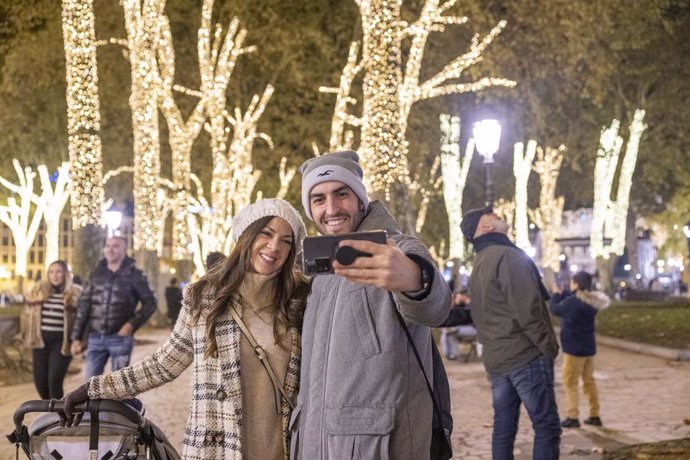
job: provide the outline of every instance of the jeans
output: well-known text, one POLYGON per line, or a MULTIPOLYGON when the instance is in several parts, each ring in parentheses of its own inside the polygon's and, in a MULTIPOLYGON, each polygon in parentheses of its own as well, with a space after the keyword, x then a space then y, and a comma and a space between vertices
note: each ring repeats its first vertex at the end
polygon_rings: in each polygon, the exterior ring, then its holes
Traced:
POLYGON ((531 420, 535 434, 533 452, 533 460, 550 460, 559 458, 559 450, 561 430, 554 392, 554 360, 541 356, 515 370, 504 374, 490 374, 489 379, 491 383, 494 413, 494 424, 492 440, 492 459, 497 460, 512 460, 515 437, 517 433, 521 402, 525 407, 531 420))
POLYGON ((60 399, 64 396, 63 385, 64 379, 72 357, 62 355, 61 350, 63 339, 63 333, 55 331, 41 331, 42 336, 45 346, 44 348, 32 350, 34 383, 41 399, 60 399))
POLYGON ((108 335, 95 332, 90 332, 88 339, 86 362, 86 369, 87 379, 103 373, 108 358, 110 358, 112 371, 116 371, 129 365, 134 342, 133 335, 123 336, 116 334, 110 334, 108 335))
POLYGON ((566 417, 574 419, 579 419, 579 406, 578 389, 579 379, 582 378, 584 394, 588 398, 589 406, 589 417, 599 417, 599 402, 597 386, 594 377, 593 356, 583 357, 563 353, 563 381, 566 399, 566 417))

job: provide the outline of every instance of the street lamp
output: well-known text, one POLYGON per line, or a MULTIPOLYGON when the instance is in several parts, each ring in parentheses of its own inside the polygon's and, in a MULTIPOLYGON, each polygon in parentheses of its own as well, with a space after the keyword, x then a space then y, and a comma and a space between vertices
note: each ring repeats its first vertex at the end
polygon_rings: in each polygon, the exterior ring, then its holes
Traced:
POLYGON ((106 226, 108 230, 108 237, 116 236, 119 230, 121 224, 122 218, 122 212, 112 209, 105 212, 105 218, 106 226))
POLYGON ((486 171, 486 185, 485 183, 486 203, 486 207, 493 207, 494 191, 491 168, 494 161, 493 156, 498 151, 501 133, 501 126, 497 119, 484 119, 473 124, 473 135, 476 148, 479 153, 484 159, 484 163, 486 171))

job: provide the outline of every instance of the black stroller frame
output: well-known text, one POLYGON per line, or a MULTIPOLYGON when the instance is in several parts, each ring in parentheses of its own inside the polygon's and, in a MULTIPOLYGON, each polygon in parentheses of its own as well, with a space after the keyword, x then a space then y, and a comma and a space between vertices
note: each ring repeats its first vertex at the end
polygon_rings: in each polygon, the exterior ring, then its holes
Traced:
POLYGON ((163 460, 179 460, 179 456, 160 429, 129 404, 115 400, 91 400, 75 407, 75 412, 82 423, 70 428, 60 427, 59 415, 63 410, 64 400, 30 400, 21 404, 14 414, 15 431, 6 437, 16 446, 16 456, 18 460, 20 447, 29 459, 41 459, 60 460, 67 457, 56 449, 49 452, 35 452, 36 443, 31 440, 40 437, 46 439, 52 436, 68 439, 73 436, 77 445, 88 429, 88 460, 129 460, 140 459, 163 460), (121 436, 129 441, 129 448, 124 441, 118 445, 123 447, 116 452, 110 450, 99 457, 98 447, 102 429, 112 437, 121 436), (28 427, 24 424, 24 418, 27 413, 44 413, 28 427))

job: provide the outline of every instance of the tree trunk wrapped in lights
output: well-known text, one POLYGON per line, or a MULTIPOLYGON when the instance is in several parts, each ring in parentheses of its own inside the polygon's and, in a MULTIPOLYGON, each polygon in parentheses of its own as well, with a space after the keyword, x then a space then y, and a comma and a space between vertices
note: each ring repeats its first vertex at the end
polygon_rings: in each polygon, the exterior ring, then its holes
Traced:
MULTIPOLYGON (((419 78, 422 60, 428 37, 432 31, 443 31, 447 24, 464 24, 468 18, 443 15, 456 2, 452 0, 439 5, 439 0, 427 0, 416 23, 407 24, 400 18, 402 0, 355 0, 361 14, 363 34, 361 63, 356 61, 359 45, 353 44, 338 88, 320 88, 324 92, 337 93, 336 107, 333 118, 330 149, 351 146, 348 125, 361 127, 359 151, 372 194, 376 197, 389 198, 392 186, 397 187, 394 205, 399 209, 393 214, 404 215, 410 231, 414 229, 414 220, 405 215, 410 211, 408 191, 411 181, 408 170, 408 150, 406 135, 409 113, 415 102, 439 96, 479 91, 490 86, 514 86, 515 82, 499 78, 485 78, 469 83, 454 83, 466 69, 480 60, 482 53, 506 25, 503 20, 480 42, 478 36, 473 37, 469 51, 453 60, 434 76, 421 84, 419 78), (362 112, 360 117, 348 115, 349 106, 357 102, 349 95, 354 77, 360 69, 364 70, 362 112), (412 40, 407 60, 403 65, 401 48, 405 37, 412 40)), ((412 189, 422 190, 421 186, 412 189)))
POLYGON ((92 0, 62 0, 62 23, 66 64, 68 136, 69 144, 68 148, 71 167, 71 211, 74 230, 87 225, 99 226, 102 220, 101 205, 104 200, 104 191, 102 187, 102 150, 100 134, 100 110, 96 54, 95 23, 92 0))
POLYGON ((460 156, 460 117, 443 114, 440 117, 442 134, 441 145, 441 157, 443 184, 443 194, 449 222, 449 259, 464 260, 465 256, 465 245, 460 226, 463 214, 462 207, 464 189, 475 148, 473 139, 469 139, 462 162, 460 156))
POLYGON ((36 174, 31 167, 22 168, 18 160, 14 159, 13 164, 19 183, 15 184, 0 176, 0 184, 19 197, 19 201, 13 196, 7 197, 7 205, 0 205, 0 220, 7 225, 13 236, 16 258, 15 275, 19 277, 19 286, 22 290, 23 279, 27 274, 27 255, 34 240, 45 209, 48 203, 34 192, 34 181, 36 174))
POLYGON ((555 195, 556 184, 559 176, 565 150, 565 146, 561 145, 558 149, 546 147, 545 149, 538 147, 536 153, 537 158, 532 169, 539 175, 540 185, 539 207, 531 212, 531 218, 540 229, 542 233, 541 250, 541 264, 543 268, 558 272, 560 268, 560 247, 556 240, 560 229, 563 215, 564 199, 555 195))
POLYGON ((121 5, 124 11, 128 53, 131 70, 131 92, 129 100, 132 111, 134 166, 133 194, 134 198, 134 249, 138 251, 155 252, 159 249, 160 228, 164 223, 158 204, 158 180, 160 176, 160 147, 158 113, 158 102, 160 95, 161 81, 157 63, 157 51, 160 33, 160 22, 165 4, 164 0, 122 0, 121 5))
POLYGON ((70 178, 70 167, 69 163, 63 162, 57 171, 57 178, 54 189, 52 186, 49 173, 46 165, 39 165, 37 168, 42 189, 42 193, 39 199, 45 203, 45 207, 43 215, 45 223, 45 238, 46 242, 45 261, 46 271, 51 263, 59 259, 59 253, 60 219, 65 206, 70 196, 71 183, 70 178))
POLYGON ((531 247, 528 230, 528 182, 530 174, 532 170, 532 163, 536 154, 537 144, 536 140, 530 140, 527 144, 526 151, 523 143, 519 142, 514 145, 514 158, 513 169, 515 180, 515 244, 522 249, 525 250, 531 247))
POLYGON ((594 204, 592 221, 590 250, 593 257, 607 259, 613 254, 620 256, 624 253, 626 224, 633 173, 636 165, 640 139, 647 126, 643 122, 646 111, 637 109, 635 112, 629 129, 630 135, 622 162, 618 179, 618 187, 615 201, 611 200, 613 182, 623 142, 623 138, 617 134, 621 123, 614 119, 610 127, 602 131, 595 167, 594 178, 594 204), (611 245, 605 246, 603 238, 611 238, 611 245))

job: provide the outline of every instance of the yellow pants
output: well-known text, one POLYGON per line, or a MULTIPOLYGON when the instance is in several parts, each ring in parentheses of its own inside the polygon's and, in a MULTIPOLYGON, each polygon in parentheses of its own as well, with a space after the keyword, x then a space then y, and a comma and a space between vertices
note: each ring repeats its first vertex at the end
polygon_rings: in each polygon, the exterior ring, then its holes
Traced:
POLYGON ((566 408, 566 416, 569 418, 577 419, 579 415, 578 402, 578 387, 579 379, 582 378, 584 394, 588 398, 589 406, 589 417, 599 417, 599 403, 597 386, 593 374, 594 370, 593 363, 593 356, 585 357, 574 356, 563 352, 563 382, 565 390, 566 408))

